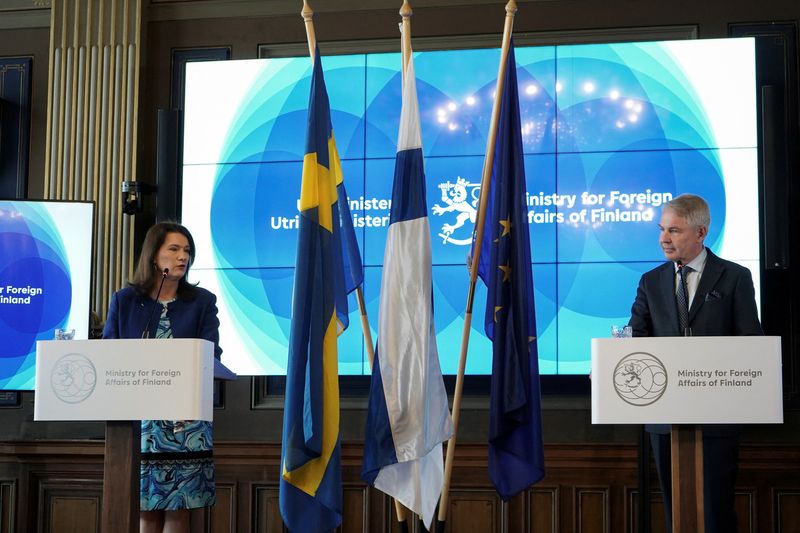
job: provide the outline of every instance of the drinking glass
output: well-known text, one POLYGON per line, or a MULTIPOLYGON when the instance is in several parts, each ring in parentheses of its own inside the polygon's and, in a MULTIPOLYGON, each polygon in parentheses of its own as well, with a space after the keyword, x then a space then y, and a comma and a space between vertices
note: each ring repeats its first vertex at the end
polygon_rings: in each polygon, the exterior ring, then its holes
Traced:
POLYGON ((55 333, 54 340, 73 340, 75 335, 75 329, 68 329, 56 328, 55 333))
POLYGON ((611 325, 611 331, 612 337, 617 338, 632 338, 632 327, 629 325, 611 325))

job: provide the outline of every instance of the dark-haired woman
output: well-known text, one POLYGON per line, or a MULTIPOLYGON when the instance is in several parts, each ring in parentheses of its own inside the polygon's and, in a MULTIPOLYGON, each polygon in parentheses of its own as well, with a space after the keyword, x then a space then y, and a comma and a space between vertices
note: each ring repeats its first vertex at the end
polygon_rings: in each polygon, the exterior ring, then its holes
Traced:
MULTIPOLYGON (((103 338, 201 338, 213 342, 217 359, 220 355, 216 297, 210 292, 189 283, 186 277, 195 255, 194 239, 185 227, 174 223, 158 223, 147 232, 134 276, 129 286, 113 294, 103 334, 103 338)), ((143 420, 141 442, 140 531, 164 533, 189 532, 190 509, 211 506, 215 501, 215 484, 213 458, 212 427, 211 422, 197 421, 143 420)))

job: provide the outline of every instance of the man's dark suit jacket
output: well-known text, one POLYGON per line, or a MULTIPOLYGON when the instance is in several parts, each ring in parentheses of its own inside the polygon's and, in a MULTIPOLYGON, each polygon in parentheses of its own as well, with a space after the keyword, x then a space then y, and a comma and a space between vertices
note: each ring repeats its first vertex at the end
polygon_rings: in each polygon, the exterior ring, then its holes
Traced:
MULTIPOLYGON (((707 249, 708 256, 689 311, 689 325, 693 336, 730 336, 763 335, 757 312, 752 277, 749 270, 735 263, 721 259, 707 249)), ((634 336, 681 336, 675 294, 675 263, 668 262, 642 275, 630 319, 634 336)), ((705 426, 704 432, 728 432, 731 426, 705 426)), ((648 431, 659 433, 669 433, 669 426, 648 426, 648 431)))

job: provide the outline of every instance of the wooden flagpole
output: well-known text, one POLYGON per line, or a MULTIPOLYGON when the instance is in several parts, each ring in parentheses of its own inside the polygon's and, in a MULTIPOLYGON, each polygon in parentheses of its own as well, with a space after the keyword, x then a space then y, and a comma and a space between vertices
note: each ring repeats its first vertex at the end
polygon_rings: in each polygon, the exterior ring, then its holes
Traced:
MULTIPOLYGON (((401 34, 401 53, 402 59, 401 86, 405 88, 405 77, 411 53, 411 46, 410 39, 411 27, 410 18, 413 12, 407 0, 404 0, 399 13, 401 15, 402 21, 400 28, 401 34)), ((403 533, 410 531, 408 520, 408 511, 402 503, 395 499, 395 510, 400 528, 403 533)))
POLYGON ((481 182, 481 190, 476 220, 473 252, 479 255, 471 258, 470 269, 470 282, 467 299, 458 372, 454 394, 452 413, 453 435, 448 442, 444 474, 444 483, 439 506, 437 531, 443 532, 448 510, 448 500, 457 433, 470 332, 475 288, 478 275, 479 256, 482 244, 486 207, 488 201, 501 99, 504 91, 505 72, 508 53, 510 46, 514 17, 517 11, 517 6, 515 0, 509 0, 505 7, 506 15, 493 109, 491 118, 481 182))
POLYGON ((402 63, 402 71, 401 78, 404 87, 406 71, 411 57, 411 17, 413 14, 411 7, 407 0, 404 0, 399 13, 402 19, 401 28, 401 41, 402 63))
MULTIPOLYGON (((357 302, 359 307, 362 330, 367 350, 369 364, 371 369, 374 356, 374 348, 363 293, 363 288, 360 286, 355 289, 357 302)), ((315 58, 316 40, 313 22, 313 12, 307 0, 304 0, 301 15, 304 20, 308 43, 310 56, 313 64, 315 58)))
MULTIPOLYGON (((372 339, 362 286, 358 286, 355 290, 358 305, 360 313, 360 318, 370 369, 372 368, 374 357, 374 344, 372 339)), ((301 14, 304 21, 311 60, 315 60, 316 40, 313 19, 314 14, 307 0, 303 0, 303 7, 301 14)), ((401 503, 395 500, 396 513, 401 526, 401 530, 408 531, 406 523, 406 509, 401 503)))

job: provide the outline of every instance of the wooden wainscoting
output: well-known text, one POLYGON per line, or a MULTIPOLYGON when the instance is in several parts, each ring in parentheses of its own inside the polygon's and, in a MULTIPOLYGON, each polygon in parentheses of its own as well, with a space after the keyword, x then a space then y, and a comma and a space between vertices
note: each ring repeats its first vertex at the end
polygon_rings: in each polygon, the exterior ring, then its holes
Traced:
MULTIPOLYGON (((557 533, 634 533, 640 496, 636 483, 636 447, 631 445, 608 444, 546 445, 547 476, 538 485, 504 504, 496 495, 487 477, 487 447, 482 444, 460 444, 456 455, 446 531, 462 533, 511 532, 557 533)), ((0 442, 0 533, 89 533, 99 531, 102 496, 102 465, 103 443, 99 441, 0 442)), ((252 442, 217 442, 215 449, 217 469, 217 503, 208 513, 198 513, 193 520, 194 533, 263 533, 284 532, 279 510, 279 444, 252 442)), ((741 451, 740 472, 736 501, 741 533, 771 532, 792 533, 800 532, 800 449, 771 446, 744 446, 741 451)), ((396 533, 398 529, 391 499, 360 482, 362 446, 358 443, 343 444, 344 518, 341 533, 396 533)), ((661 494, 656 491, 650 495, 652 533, 664 531, 661 494)), ((415 523, 411 531, 422 532, 422 528, 415 523)))
POLYGON ((0 510, 2 518, 0 525, 0 533, 44 532, 75 533, 99 532, 102 497, 103 441, 36 441, 32 442, 12 442, 0 443, 0 510))

